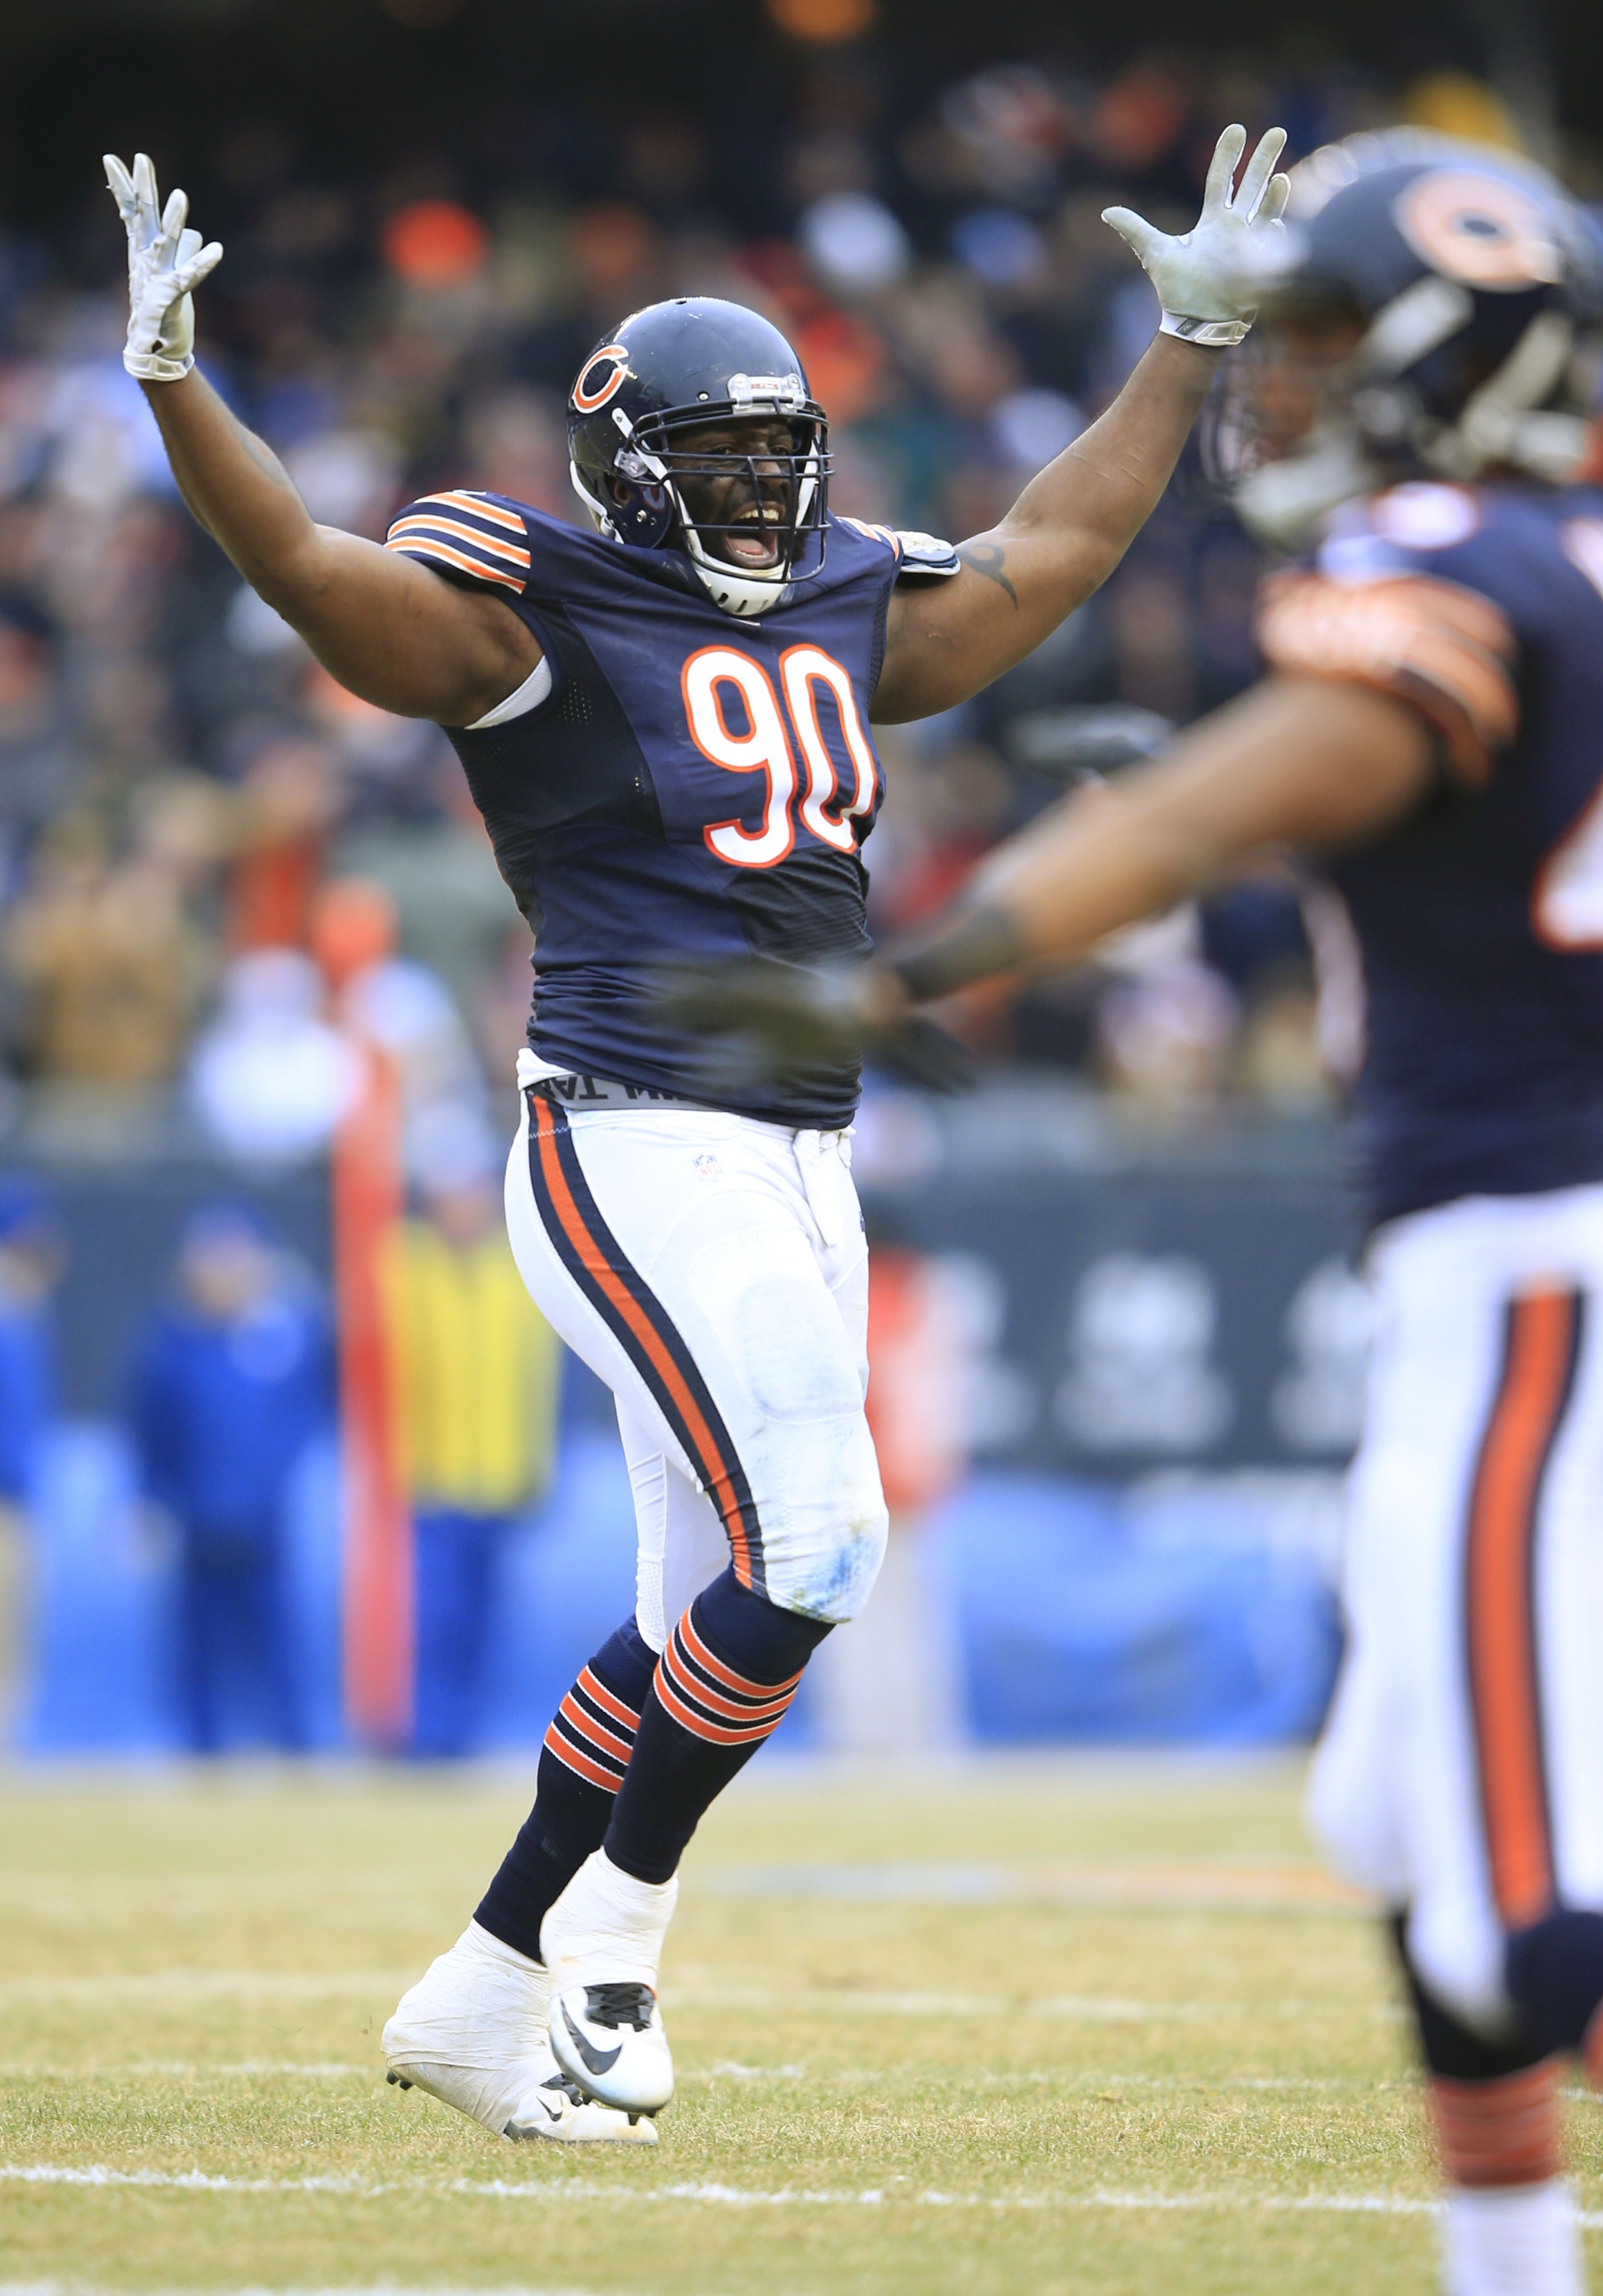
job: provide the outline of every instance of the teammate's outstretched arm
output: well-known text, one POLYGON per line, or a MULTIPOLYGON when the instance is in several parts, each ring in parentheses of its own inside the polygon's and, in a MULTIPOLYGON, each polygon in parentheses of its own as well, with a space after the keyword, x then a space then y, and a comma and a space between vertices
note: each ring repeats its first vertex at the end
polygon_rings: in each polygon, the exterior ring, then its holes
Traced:
POLYGON ((357 537, 316 525, 271 449, 240 423, 194 367, 192 292, 214 269, 224 250, 185 226, 187 197, 176 190, 160 208, 152 162, 140 153, 131 172, 110 155, 104 168, 129 238, 130 322, 123 364, 144 388, 184 501, 253 588, 294 627, 341 685, 383 709, 448 725, 468 725, 503 701, 540 662, 538 641, 499 599, 453 586, 423 566, 357 537))
POLYGON ((1245 130, 1234 125, 1221 135, 1210 168, 1201 217, 1191 233, 1171 239, 1125 209, 1108 209, 1104 217, 1127 240, 1148 272, 1163 309, 1161 330, 1107 412, 1032 480, 999 527, 958 545, 965 570, 945 585, 900 585, 892 597, 884 663, 871 714, 881 723, 917 718, 952 706, 986 685, 1023 658, 1106 578, 1157 504, 1213 379, 1219 350, 1245 336, 1254 315, 1257 279, 1272 263, 1289 181, 1272 171, 1287 138, 1278 127, 1263 135, 1232 197, 1233 176, 1245 145, 1245 130))
POLYGON ((947 914, 915 939, 862 965, 812 970, 753 957, 742 964, 682 969, 663 980, 663 1009, 711 1036, 737 1037, 756 1073, 784 1073, 818 1061, 860 1054, 939 1086, 955 1081, 915 1008, 982 980, 1070 963, 1089 955, 1110 934, 1222 884, 1258 857, 1288 847, 1315 852, 1361 844, 1406 816, 1426 793, 1438 769, 1436 733, 1412 704, 1363 685, 1310 676, 1275 676, 1189 730, 1163 758, 1073 794, 990 855, 947 914))

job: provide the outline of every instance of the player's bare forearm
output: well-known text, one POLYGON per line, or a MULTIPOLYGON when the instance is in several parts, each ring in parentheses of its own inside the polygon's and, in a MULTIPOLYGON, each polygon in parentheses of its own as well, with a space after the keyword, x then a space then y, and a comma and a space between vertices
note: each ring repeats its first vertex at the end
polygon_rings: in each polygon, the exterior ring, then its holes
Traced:
POLYGON ((999 526, 959 545, 964 571, 941 586, 903 585, 892 596, 884 668, 872 709, 879 722, 900 722, 957 705, 1021 660, 1106 579, 1157 504, 1213 381, 1218 354, 1163 333, 1155 338, 1108 411, 1032 481, 999 526))
POLYGON ((933 997, 998 972, 1075 961, 1113 932, 1224 882, 1267 850, 1287 847, 1317 852, 1361 843, 1407 814, 1428 791, 1435 768, 1434 740, 1422 717, 1406 703, 1358 685, 1308 678, 1273 677, 1199 724, 1161 760, 1122 775, 1114 784, 1081 790, 997 849, 976 873, 955 913, 894 958, 890 968, 913 998, 933 997))
POLYGON ((467 724, 502 700, 539 662, 538 643, 502 602, 455 588, 424 568, 364 539, 316 524, 272 450, 239 422, 196 368, 180 381, 144 384, 183 499, 249 584, 294 627, 333 675, 349 689, 390 711, 467 724))

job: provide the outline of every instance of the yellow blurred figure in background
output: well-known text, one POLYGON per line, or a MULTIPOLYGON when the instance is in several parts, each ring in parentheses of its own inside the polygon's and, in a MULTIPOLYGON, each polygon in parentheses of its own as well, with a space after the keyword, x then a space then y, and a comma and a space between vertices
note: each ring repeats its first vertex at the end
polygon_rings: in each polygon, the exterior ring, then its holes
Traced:
POLYGON ((415 1559, 416 1665, 413 1753, 442 1758, 468 1751, 476 1725, 497 1547, 512 1521, 549 1488, 555 1460, 563 1346, 527 1295, 510 1255, 493 1172, 481 1167, 443 1177, 425 1190, 422 1212, 396 1227, 384 1272, 395 1394, 393 1419, 403 1480, 413 1509, 415 1559))

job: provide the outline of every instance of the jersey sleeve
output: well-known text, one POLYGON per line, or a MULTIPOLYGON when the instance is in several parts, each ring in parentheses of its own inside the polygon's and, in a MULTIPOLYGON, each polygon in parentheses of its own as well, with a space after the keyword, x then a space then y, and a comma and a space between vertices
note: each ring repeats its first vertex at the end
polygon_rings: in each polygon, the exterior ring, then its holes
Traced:
POLYGON ((407 505, 392 522, 386 536, 385 548, 415 560, 462 585, 522 594, 530 573, 530 534, 524 516, 513 505, 498 497, 466 491, 450 491, 425 496, 407 505))
POLYGON ((962 565, 954 545, 923 532, 895 529, 842 514, 839 522, 892 552, 895 579, 917 577, 944 578, 958 572, 962 565))
POLYGON ((1480 787, 1490 778, 1498 756, 1519 734, 1518 640, 1503 610, 1481 592, 1434 575, 1396 572, 1359 581, 1309 570, 1271 576, 1260 595, 1256 629, 1260 646, 1270 666, 1283 672, 1364 684, 1408 701, 1421 712, 1440 734, 1449 768, 1465 784, 1480 787))

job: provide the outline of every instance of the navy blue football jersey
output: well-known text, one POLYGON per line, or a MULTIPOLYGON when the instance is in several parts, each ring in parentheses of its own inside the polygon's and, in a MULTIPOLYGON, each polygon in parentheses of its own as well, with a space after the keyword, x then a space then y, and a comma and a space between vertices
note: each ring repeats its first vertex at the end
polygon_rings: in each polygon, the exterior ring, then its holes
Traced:
POLYGON ((1284 670, 1366 682, 1410 700, 1437 729, 1443 770, 1434 793, 1405 822, 1328 870, 1350 912, 1363 961, 1367 1048, 1354 1097, 1358 1133, 1379 1219, 1473 1193, 1520 1194, 1603 1177, 1603 491, 1512 483, 1471 487, 1419 484, 1394 488, 1338 516, 1311 570, 1272 578, 1260 606, 1260 637, 1267 660, 1284 670))
MULTIPOLYGON (((860 853, 884 791, 867 717, 883 654, 888 597, 899 575, 956 570, 949 546, 834 517, 823 570, 760 619, 734 620, 709 599, 681 552, 627 547, 500 496, 456 491, 415 502, 391 525, 387 545, 452 579, 498 591, 534 631, 553 668, 554 690, 537 708, 499 727, 448 729, 489 832, 500 869, 537 937, 530 1044, 540 1057, 570 1069, 707 1100, 706 1047, 665 1029, 643 996, 662 962, 755 952, 800 963, 866 954, 866 872, 860 853)), ((787 1125, 835 1129, 851 1122, 859 1087, 855 1063, 815 1071, 785 1089, 759 1086, 718 1104, 787 1125)))

